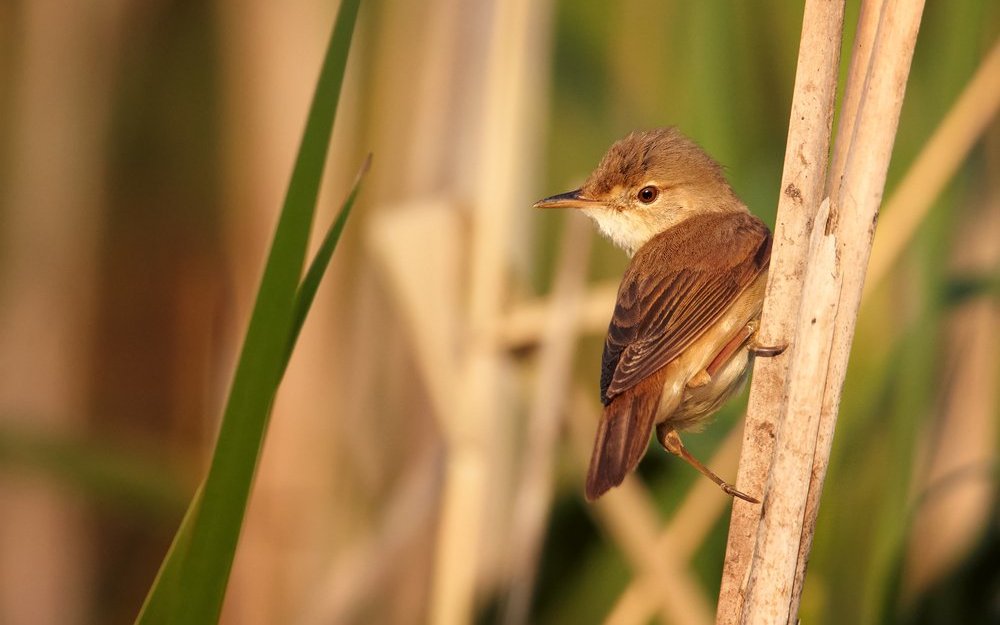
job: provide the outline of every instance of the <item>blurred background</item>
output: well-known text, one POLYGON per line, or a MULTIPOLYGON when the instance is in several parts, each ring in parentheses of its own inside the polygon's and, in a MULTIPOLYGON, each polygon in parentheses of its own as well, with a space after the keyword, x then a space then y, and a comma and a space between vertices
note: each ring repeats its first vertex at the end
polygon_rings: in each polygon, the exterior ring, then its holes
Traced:
MULTIPOLYGON (((600 350, 618 279, 628 260, 577 215, 532 211, 533 200, 577 186, 611 143, 633 129, 676 124, 724 164, 734 187, 752 210, 773 226, 802 15, 801 3, 627 0, 608 4, 539 0, 370 0, 362 4, 318 218, 325 226, 368 150, 376 159, 279 394, 227 596, 223 623, 401 623, 711 623, 731 505, 715 486, 657 448, 650 451, 635 478, 593 507, 582 500, 582 481, 597 416, 600 350)), ((201 3, 188 0, 11 0, 0 4, 0 624, 131 623, 206 463, 336 6, 315 0, 201 3)), ((1000 528, 997 515, 998 386, 1000 382, 1000 128, 993 120, 933 203, 869 288, 863 304, 802 606, 803 623, 1000 623, 1000 528)), ((928 1, 904 105, 875 253, 911 203, 891 203, 894 190, 1000 36, 1000 3, 928 1)), ((735 478, 744 395, 687 445, 725 477, 735 478)), ((849 53, 858 2, 849 2, 844 55, 849 53)))

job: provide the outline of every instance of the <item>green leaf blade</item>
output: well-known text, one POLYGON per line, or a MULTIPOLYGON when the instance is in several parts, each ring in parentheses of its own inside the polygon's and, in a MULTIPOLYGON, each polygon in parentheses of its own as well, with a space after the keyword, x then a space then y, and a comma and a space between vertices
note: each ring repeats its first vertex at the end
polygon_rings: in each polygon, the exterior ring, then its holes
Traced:
POLYGON ((369 154, 363 163, 348 195, 345 199, 337 216, 328 230, 298 289, 293 317, 293 326, 290 334, 283 368, 287 368, 292 352, 297 341, 306 317, 312 305, 320 283, 329 265, 359 191, 361 183, 371 164, 373 155, 369 154))
POLYGON ((308 311, 297 309, 297 296, 311 228, 360 0, 344 0, 339 10, 310 109, 303 136, 225 408, 211 465, 199 496, 195 497, 136 621, 143 625, 155 623, 211 624, 218 621, 273 400, 286 365, 290 335, 301 323, 294 320, 308 311))

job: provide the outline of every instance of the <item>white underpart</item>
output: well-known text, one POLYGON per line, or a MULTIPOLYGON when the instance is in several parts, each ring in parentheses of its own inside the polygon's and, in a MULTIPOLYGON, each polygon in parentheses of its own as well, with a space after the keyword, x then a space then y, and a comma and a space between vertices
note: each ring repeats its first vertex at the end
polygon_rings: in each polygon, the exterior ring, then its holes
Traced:
POLYGON ((659 231, 654 223, 633 211, 624 211, 601 207, 584 208, 583 212, 595 221, 602 233, 631 256, 659 231))

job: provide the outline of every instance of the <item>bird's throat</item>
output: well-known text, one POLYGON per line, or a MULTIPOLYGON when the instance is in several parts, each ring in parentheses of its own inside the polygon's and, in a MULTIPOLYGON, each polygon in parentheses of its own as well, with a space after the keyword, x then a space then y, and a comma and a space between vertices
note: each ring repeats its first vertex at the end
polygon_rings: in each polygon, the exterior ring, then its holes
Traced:
POLYGON ((630 257, 657 234, 679 223, 683 219, 652 220, 648 216, 633 211, 602 208, 583 208, 584 213, 594 220, 602 234, 609 238, 614 244, 624 250, 630 257))

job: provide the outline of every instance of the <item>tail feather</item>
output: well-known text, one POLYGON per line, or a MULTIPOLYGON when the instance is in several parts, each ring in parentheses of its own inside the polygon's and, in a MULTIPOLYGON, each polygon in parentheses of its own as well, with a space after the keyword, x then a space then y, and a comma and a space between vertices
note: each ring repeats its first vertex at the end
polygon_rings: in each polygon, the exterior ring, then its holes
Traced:
POLYGON ((611 488, 619 485, 637 465, 647 449, 659 402, 662 382, 659 386, 649 389, 644 385, 640 385, 617 396, 605 408, 599 424, 588 472, 585 493, 587 501, 594 501, 611 488))

